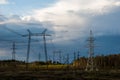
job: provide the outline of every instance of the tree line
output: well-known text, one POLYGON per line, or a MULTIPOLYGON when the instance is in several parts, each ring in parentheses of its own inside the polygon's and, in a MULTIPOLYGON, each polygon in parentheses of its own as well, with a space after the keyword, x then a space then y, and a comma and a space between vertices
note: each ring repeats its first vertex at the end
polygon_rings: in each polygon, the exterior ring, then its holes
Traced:
MULTIPOLYGON (((94 65, 95 66, 99 69, 120 69, 120 54, 113 54, 109 55, 102 55, 93 57, 94 65)), ((87 58, 86 57, 82 57, 78 59, 73 62, 73 66, 81 69, 85 69, 87 64, 87 58)))

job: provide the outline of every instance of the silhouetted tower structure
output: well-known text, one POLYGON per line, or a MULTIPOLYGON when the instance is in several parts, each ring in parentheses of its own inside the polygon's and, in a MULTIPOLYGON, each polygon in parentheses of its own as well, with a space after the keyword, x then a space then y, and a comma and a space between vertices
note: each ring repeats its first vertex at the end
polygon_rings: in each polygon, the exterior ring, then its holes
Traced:
POLYGON ((69 59, 69 55, 68 53, 66 59, 67 57, 67 68, 69 71, 70 65, 69 67, 70 64, 69 59))
POLYGON ((96 70, 96 67, 94 63, 94 40, 96 39, 94 39, 92 31, 90 29, 90 36, 88 40, 89 44, 88 42, 89 53, 88 51, 88 56, 87 65, 85 70, 88 71, 92 71, 96 70))
POLYGON ((79 68, 80 64, 79 60, 80 62, 80 52, 78 50, 77 57, 78 63, 77 64, 77 68, 79 68))
POLYGON ((46 29, 41 33, 32 33, 28 28, 27 32, 28 30, 28 34, 26 35, 21 35, 24 37, 28 37, 28 46, 27 51, 26 64, 26 69, 28 69, 29 57, 30 51, 31 41, 31 37, 34 36, 43 36, 44 43, 44 47, 46 60, 47 63, 47 51, 46 44, 46 40, 45 36, 49 36, 51 35, 47 35, 45 32, 48 30, 46 29))
POLYGON ((78 50, 77 58, 79 61, 80 56, 79 52, 80 53, 78 50))
POLYGON ((46 40, 46 36, 52 36, 48 34, 46 34, 47 29, 46 29, 41 33, 35 33, 31 35, 36 36, 43 36, 44 46, 45 58, 46 63, 47 65, 47 69, 48 67, 47 61, 48 61, 47 49, 46 40))
POLYGON ((59 62, 62 63, 62 53, 63 52, 59 51, 59 62))
POLYGON ((15 42, 13 42, 12 49, 13 50, 12 55, 12 60, 16 60, 15 59, 16 50, 15 52, 16 48, 15 42))
POLYGON ((55 60, 55 54, 58 54, 59 58, 58 61, 59 59, 59 63, 62 63, 62 54, 61 50, 56 51, 58 50, 54 51, 53 52, 53 63, 55 60))
POLYGON ((56 51, 53 51, 53 64, 55 61, 55 57, 56 51))
POLYGON ((30 51, 31 39, 32 34, 30 30, 28 28, 27 32, 28 30, 28 35, 23 35, 21 36, 26 37, 28 36, 28 46, 27 51, 26 64, 26 69, 28 69, 29 57, 30 51))
POLYGON ((76 52, 74 52, 74 62, 76 59, 76 52))
POLYGON ((39 51, 38 58, 39 63, 41 58, 41 53, 39 51))
POLYGON ((38 69, 40 69, 40 65, 41 57, 41 53, 39 51, 38 56, 38 60, 39 66, 38 64, 38 69))
POLYGON ((72 53, 74 54, 74 60, 73 60, 75 63, 74 62, 74 67, 76 70, 76 56, 76 52, 72 53))
POLYGON ((44 46, 45 58, 47 66, 48 67, 47 61, 48 61, 47 49, 46 42, 46 36, 50 36, 51 35, 46 35, 46 33, 47 29, 46 29, 43 31, 41 36, 43 36, 44 44, 44 46))

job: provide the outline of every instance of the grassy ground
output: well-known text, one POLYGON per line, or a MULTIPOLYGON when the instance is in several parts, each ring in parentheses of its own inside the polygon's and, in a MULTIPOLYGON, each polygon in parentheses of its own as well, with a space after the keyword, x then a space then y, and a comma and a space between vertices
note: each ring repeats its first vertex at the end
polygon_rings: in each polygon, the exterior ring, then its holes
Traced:
POLYGON ((120 80, 120 73, 119 73, 115 72, 117 73, 99 72, 83 72, 79 71, 75 72, 69 71, 54 71, 56 70, 52 71, 47 71, 48 70, 44 71, 29 71, 13 72, 8 71, 10 72, 1 72, 0 75, 0 80, 120 80))
POLYGON ((25 65, 20 65, 18 66, 10 66, 0 67, 0 80, 120 80, 120 71, 116 70, 103 70, 95 72, 86 72, 82 70, 78 69, 74 69, 72 66, 64 65, 47 65, 49 66, 43 65, 38 66, 34 65, 29 65, 29 69, 28 67, 27 71, 25 65))

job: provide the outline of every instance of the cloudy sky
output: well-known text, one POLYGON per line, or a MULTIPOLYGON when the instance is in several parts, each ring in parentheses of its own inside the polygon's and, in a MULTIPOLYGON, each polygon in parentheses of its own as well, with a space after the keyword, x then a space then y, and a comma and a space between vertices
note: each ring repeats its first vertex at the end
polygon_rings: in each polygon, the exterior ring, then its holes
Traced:
MULTIPOLYGON (((49 57, 52 57, 52 52, 55 50, 60 50, 62 51, 62 55, 66 56, 66 54, 70 54, 71 60, 74 52, 80 52, 80 56, 86 56, 88 51, 89 50, 85 47, 88 45, 87 38, 88 40, 90 30, 92 30, 94 34, 95 40, 95 44, 96 48, 95 50, 95 54, 98 55, 105 54, 103 55, 110 54, 119 53, 120 47, 119 43, 120 43, 120 12, 120 0, 0 0, 0 59, 10 59, 11 57, 12 49, 11 51, 13 41, 16 41, 16 49, 17 47, 16 53, 17 59, 24 60, 25 60, 26 56, 27 46, 27 37, 21 37, 21 35, 28 34, 27 29, 30 29, 32 33, 41 33, 44 29, 48 29, 47 34, 51 34, 50 38, 46 36, 48 45, 47 44, 49 57)), ((43 42, 41 36, 36 36, 32 37, 33 41, 31 45, 33 45, 31 47, 30 60, 37 60, 38 53, 41 53, 42 59, 44 60, 43 42), (34 40, 39 40, 39 42, 34 42, 34 40)))

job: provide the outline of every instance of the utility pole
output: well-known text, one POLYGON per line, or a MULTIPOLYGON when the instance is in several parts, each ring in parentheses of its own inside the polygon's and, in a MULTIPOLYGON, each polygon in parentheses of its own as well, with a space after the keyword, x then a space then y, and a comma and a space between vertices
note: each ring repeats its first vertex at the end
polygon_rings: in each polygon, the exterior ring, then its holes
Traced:
POLYGON ((94 39, 92 31, 90 29, 90 36, 88 40, 89 44, 88 45, 89 51, 88 56, 87 65, 85 70, 88 71, 92 71, 96 70, 96 66, 94 64, 94 39))

